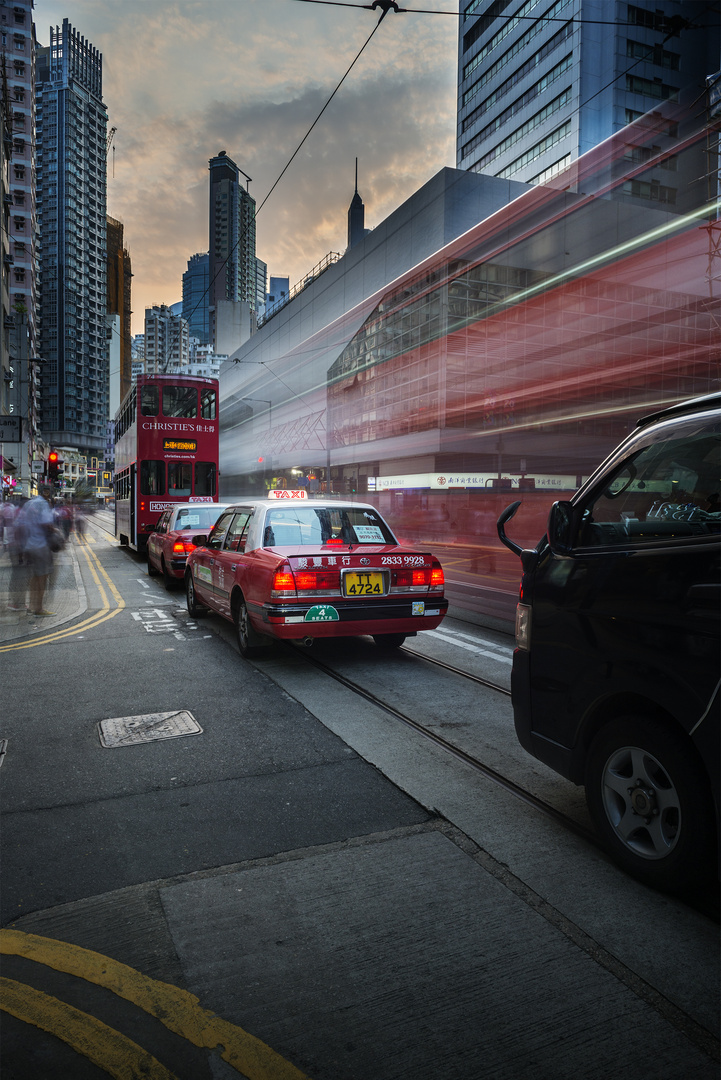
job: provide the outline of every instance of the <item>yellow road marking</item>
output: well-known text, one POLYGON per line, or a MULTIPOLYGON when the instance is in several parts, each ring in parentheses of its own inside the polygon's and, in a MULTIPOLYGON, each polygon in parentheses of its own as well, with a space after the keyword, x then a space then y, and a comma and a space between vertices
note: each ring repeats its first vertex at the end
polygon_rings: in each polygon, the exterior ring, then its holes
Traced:
POLYGON ((309 1080, 304 1074, 259 1039, 202 1007, 197 997, 179 988, 150 978, 130 967, 98 953, 60 941, 6 928, 0 931, 0 954, 18 955, 108 989, 160 1021, 169 1029, 200 1048, 212 1049, 219 1048, 223 1059, 249 1080, 309 1080))
POLYGON ((153 1056, 128 1038, 91 1016, 38 990, 6 978, 0 978, 0 989, 2 993, 1 1009, 24 1022, 48 1032, 60 1039, 117 1080, 136 1080, 140 1075, 151 1080, 178 1080, 175 1076, 153 1056))
POLYGON ((95 553, 91 551, 84 545, 80 545, 83 555, 87 562, 94 581, 100 592, 102 603, 101 609, 78 624, 51 632, 25 643, 0 646, 0 653, 12 651, 18 651, 56 642, 69 637, 76 636, 78 632, 91 629, 102 623, 116 616, 125 606, 125 602, 95 553), (98 575, 98 571, 106 581, 109 590, 117 606, 114 610, 110 610, 110 605, 107 595, 98 575))

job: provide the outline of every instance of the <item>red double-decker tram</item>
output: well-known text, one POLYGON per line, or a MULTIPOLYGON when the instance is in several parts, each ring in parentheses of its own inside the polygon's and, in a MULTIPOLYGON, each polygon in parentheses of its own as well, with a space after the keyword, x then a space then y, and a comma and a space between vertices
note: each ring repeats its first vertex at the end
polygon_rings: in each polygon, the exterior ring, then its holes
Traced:
POLYGON ((176 375, 146 374, 138 376, 137 382, 123 402, 115 418, 115 531, 120 543, 141 552, 145 550, 148 536, 153 530, 162 512, 181 502, 218 502, 218 381, 214 379, 176 375))

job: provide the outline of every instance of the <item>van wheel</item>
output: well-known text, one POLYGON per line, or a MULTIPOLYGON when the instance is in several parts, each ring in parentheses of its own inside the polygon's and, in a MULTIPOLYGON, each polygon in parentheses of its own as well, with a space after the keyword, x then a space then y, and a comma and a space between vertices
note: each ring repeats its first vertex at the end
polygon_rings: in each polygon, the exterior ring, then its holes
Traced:
POLYGON ((192 572, 189 571, 186 575, 185 580, 187 609, 190 616, 196 618, 204 615, 208 613, 208 609, 201 605, 198 601, 195 592, 192 572))
POLYGON ((715 828, 710 795, 706 779, 686 736, 665 725, 661 719, 626 714, 610 722, 595 737, 587 758, 585 785, 588 808, 597 831, 609 853, 626 871, 646 884, 668 892, 684 893, 706 882, 712 875, 715 828))
POLYGON ((240 653, 243 657, 248 659, 260 656, 266 651, 266 647, 263 643, 265 638, 256 632, 250 621, 246 603, 242 596, 234 608, 235 623, 237 640, 240 653))
POLYGON ((380 634, 378 635, 373 635, 374 642, 380 649, 387 649, 398 648, 402 646, 406 639, 406 634, 380 634))

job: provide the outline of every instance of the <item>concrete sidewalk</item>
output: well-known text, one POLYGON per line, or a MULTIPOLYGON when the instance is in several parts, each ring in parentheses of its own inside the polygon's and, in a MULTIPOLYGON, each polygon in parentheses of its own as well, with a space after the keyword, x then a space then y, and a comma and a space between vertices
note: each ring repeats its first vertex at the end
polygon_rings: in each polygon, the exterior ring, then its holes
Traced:
MULTIPOLYGON (((5 545, 0 550, 0 643, 12 642, 55 628, 81 615, 87 608, 87 598, 78 561, 78 540, 73 533, 63 551, 56 554, 54 568, 44 600, 44 607, 54 613, 52 617, 36 618, 27 612, 27 592, 23 611, 13 611, 9 609, 9 591, 12 568, 9 550, 5 545)), ((27 574, 25 574, 25 583, 27 591, 27 574)))

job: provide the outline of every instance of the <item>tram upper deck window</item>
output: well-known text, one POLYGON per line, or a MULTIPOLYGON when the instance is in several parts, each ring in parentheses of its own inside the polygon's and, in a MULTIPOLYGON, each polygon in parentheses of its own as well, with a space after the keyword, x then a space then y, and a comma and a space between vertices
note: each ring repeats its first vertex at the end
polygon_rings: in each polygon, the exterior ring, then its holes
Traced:
POLYGON ((159 408, 159 397, 157 385, 143 385, 141 393, 141 415, 146 416, 154 416, 158 414, 159 408))
POLYGON ((206 420, 211 419, 216 419, 216 391, 213 389, 205 389, 201 391, 201 418, 206 420))
POLYGON ((198 404, 198 392, 196 387, 176 386, 163 387, 162 404, 162 411, 164 416, 190 418, 197 416, 198 404))

